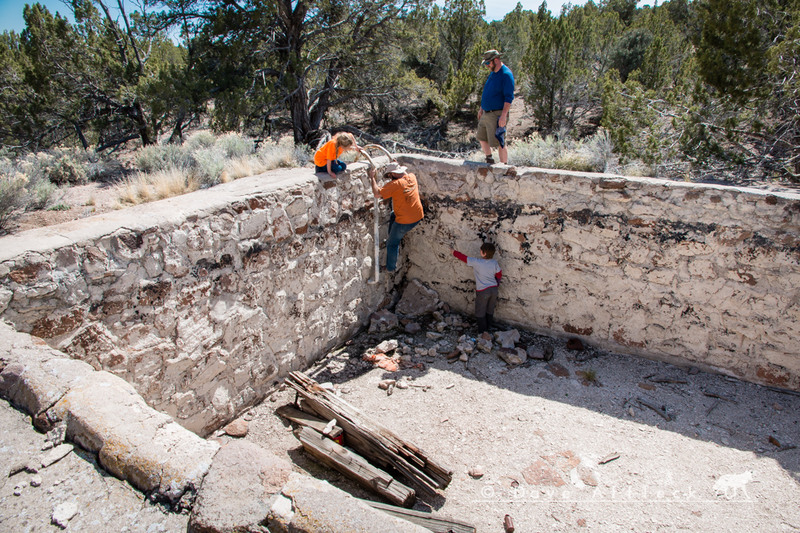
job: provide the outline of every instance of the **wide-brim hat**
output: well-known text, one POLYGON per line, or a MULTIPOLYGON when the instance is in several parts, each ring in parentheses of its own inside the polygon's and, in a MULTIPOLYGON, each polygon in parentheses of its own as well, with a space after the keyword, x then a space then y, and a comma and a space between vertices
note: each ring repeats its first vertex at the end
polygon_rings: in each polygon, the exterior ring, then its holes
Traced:
POLYGON ((407 173, 407 167, 403 166, 396 162, 389 162, 384 169, 384 173, 389 174, 389 173, 394 174, 400 174, 402 175, 407 173))
POLYGON ((493 49, 483 52, 483 59, 482 63, 487 66, 493 59, 497 58, 501 58, 503 54, 497 50, 493 49))

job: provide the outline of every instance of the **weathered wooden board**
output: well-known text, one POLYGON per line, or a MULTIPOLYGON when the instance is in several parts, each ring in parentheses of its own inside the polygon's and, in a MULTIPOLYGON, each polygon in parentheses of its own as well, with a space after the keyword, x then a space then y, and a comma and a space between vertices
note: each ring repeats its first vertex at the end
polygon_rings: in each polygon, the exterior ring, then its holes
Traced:
POLYGON ((343 429, 348 446, 381 468, 391 468, 403 476, 409 483, 422 490, 434 495, 437 489, 444 489, 452 480, 452 471, 429 458, 421 449, 402 439, 380 424, 370 419, 356 408, 322 387, 312 379, 301 372, 291 372, 286 381, 304 400, 301 404, 302 409, 325 420, 336 419, 338 424, 343 429))
POLYGON ((293 432, 307 452, 321 462, 339 471, 364 486, 377 492, 394 504, 409 507, 414 504, 416 497, 415 491, 396 480, 389 474, 372 465, 361 456, 339 445, 332 440, 325 438, 318 432, 308 427, 302 427, 293 432))

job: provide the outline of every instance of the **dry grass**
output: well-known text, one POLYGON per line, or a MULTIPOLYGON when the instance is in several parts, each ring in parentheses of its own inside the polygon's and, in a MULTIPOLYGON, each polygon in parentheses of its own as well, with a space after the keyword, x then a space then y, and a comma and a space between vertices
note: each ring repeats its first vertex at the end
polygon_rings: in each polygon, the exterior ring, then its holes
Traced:
POLYGON ((192 137, 184 147, 149 147, 141 151, 139 160, 149 171, 139 173, 132 178, 126 179, 118 188, 118 199, 120 206, 135 205, 188 193, 203 187, 207 187, 262 173, 272 169, 300 166, 308 156, 294 146, 291 140, 282 140, 278 143, 264 145, 254 152, 252 142, 237 135, 224 135, 217 140, 210 132, 201 132, 192 137), (193 165, 169 163, 174 160, 193 160, 193 165), (183 155, 183 159, 176 158, 177 150, 183 155))
POLYGON ((188 177, 184 170, 174 168, 149 174, 140 173, 126 180, 118 186, 118 200, 123 206, 140 204, 184 194, 198 189, 197 181, 188 177))
POLYGON ((254 168, 252 157, 241 157, 232 160, 226 165, 226 169, 224 173, 226 174, 229 180, 233 180, 257 174, 259 171, 254 168))

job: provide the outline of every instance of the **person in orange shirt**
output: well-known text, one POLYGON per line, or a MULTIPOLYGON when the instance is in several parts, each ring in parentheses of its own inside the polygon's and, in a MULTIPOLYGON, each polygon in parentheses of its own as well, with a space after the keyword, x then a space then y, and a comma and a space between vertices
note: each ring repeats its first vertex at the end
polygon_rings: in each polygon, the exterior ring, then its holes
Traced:
POLYGON ((389 162, 384 171, 384 176, 392 180, 381 188, 376 183, 375 168, 370 168, 368 172, 375 198, 392 199, 392 213, 390 219, 388 236, 387 240, 386 271, 393 273, 396 269, 400 243, 404 235, 416 226, 424 217, 423 207, 420 199, 418 183, 414 174, 407 173, 407 168, 396 162, 389 162))
POLYGON ((336 134, 333 138, 316 151, 314 158, 316 172, 327 172, 331 177, 335 179, 337 174, 346 169, 346 164, 338 159, 342 153, 352 150, 360 152, 362 148, 358 146, 354 136, 351 133, 341 132, 336 134))

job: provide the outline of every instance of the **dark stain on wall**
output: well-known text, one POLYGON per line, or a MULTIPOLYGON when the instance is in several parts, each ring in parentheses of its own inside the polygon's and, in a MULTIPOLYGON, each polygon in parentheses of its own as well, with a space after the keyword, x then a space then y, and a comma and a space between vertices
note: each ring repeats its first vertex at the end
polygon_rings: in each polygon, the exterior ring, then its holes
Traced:
MULTIPOLYGON (((439 209, 451 207, 461 211, 463 220, 474 220, 487 219, 491 220, 495 235, 500 228, 501 222, 508 220, 513 222, 521 215, 543 215, 544 228, 551 231, 555 229, 562 231, 571 220, 581 226, 594 226, 599 228, 620 227, 620 238, 629 241, 631 232, 642 232, 652 235, 663 245, 691 242, 706 242, 705 238, 727 228, 718 224, 696 223, 689 223, 679 220, 669 220, 663 219, 645 220, 640 217, 631 218, 624 215, 613 215, 597 213, 587 208, 572 212, 561 209, 547 211, 536 205, 524 205, 486 200, 470 200, 458 202, 451 198, 440 196, 430 196, 429 201, 431 217, 436 217, 439 209)), ((743 239, 743 243, 750 248, 752 255, 758 249, 784 252, 795 256, 795 261, 800 262, 800 239, 790 236, 780 241, 755 233, 751 233, 743 239)), ((486 235, 486 226, 481 226, 480 238, 493 237, 486 235)), ((529 264, 532 258, 527 258, 526 264, 529 264)), ((529 249, 523 247, 523 254, 529 249)))

